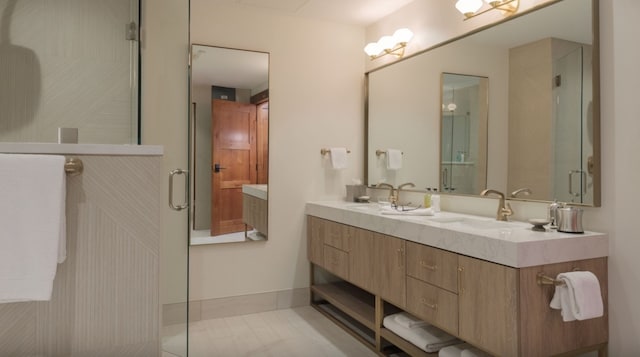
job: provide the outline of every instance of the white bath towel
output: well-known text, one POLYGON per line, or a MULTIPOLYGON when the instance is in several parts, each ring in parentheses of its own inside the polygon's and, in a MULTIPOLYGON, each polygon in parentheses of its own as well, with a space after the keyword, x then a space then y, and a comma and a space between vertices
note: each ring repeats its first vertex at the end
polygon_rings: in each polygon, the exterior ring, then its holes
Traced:
POLYGON ((387 316, 383 320, 383 326, 414 345, 428 353, 433 353, 438 351, 442 348, 451 345, 461 343, 461 341, 455 337, 429 324, 412 328, 408 328, 404 327, 397 322, 394 315, 387 316))
POLYGON ((418 326, 423 326, 427 324, 428 323, 416 317, 405 312, 400 312, 402 313, 395 314, 395 318, 396 322, 406 328, 412 328, 418 326))
POLYGON ((0 302, 35 301, 50 300, 57 264, 66 258, 65 216, 65 201, 66 197, 64 164, 65 160, 64 156, 44 155, 28 155, 0 154, 0 196, 3 200, 0 211, 0 302))
POLYGON ((556 286, 554 295, 549 306, 555 309, 560 309, 563 321, 584 320, 603 316, 604 310, 599 281, 593 273, 586 271, 576 271, 558 274, 556 279, 563 281, 565 285, 556 286))
POLYGON ((401 150, 395 149, 387 149, 386 153, 387 169, 392 170, 398 170, 402 168, 402 157, 403 155, 401 150))
POLYGON ((398 209, 388 206, 384 206, 380 208, 380 213, 384 215, 402 215, 425 216, 433 216, 434 212, 432 208, 403 208, 405 209, 399 207, 398 209))
POLYGON ((347 168, 348 164, 348 160, 347 155, 348 153, 346 148, 331 148, 330 151, 331 160, 332 168, 335 169, 342 169, 347 168))

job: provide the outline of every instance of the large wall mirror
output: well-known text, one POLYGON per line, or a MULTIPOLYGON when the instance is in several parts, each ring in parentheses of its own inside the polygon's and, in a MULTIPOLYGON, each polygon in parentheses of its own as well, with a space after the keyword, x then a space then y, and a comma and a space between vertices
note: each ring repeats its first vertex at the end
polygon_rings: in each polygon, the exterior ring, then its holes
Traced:
POLYGON ((600 137, 597 1, 560 0, 549 2, 477 32, 466 35, 392 64, 367 73, 368 96, 367 119, 367 184, 386 182, 397 186, 405 182, 414 182, 419 189, 436 188, 451 194, 479 194, 483 188, 497 189, 509 195, 517 191, 531 194, 516 199, 566 202, 583 205, 600 206, 600 137), (457 74, 486 79, 486 108, 476 107, 480 114, 486 109, 488 120, 487 129, 473 130, 472 121, 462 118, 473 111, 448 110, 447 96, 455 94, 450 84, 465 78, 457 74), (388 170, 383 153, 388 147, 403 151, 400 169, 388 170), (448 114, 459 115, 459 123, 466 121, 470 124, 453 135, 446 121, 448 114), (482 161, 481 150, 472 154, 470 145, 487 142, 486 166, 482 161), (450 142, 452 135, 465 139, 464 144, 454 148, 450 142), (453 183, 456 169, 467 181, 453 183), (472 163, 478 167, 472 173, 463 173, 472 167, 472 163))
POLYGON ((201 45, 191 45, 191 113, 190 160, 192 176, 191 219, 191 245, 217 243, 265 241, 268 236, 268 175, 269 53, 201 45))

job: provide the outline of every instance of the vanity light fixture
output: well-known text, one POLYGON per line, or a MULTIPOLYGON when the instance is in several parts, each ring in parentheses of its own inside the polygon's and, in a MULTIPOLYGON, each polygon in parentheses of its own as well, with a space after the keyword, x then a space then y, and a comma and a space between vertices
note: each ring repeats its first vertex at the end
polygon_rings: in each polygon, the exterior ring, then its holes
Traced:
POLYGON ((413 32, 406 28, 402 28, 397 30, 396 30, 392 36, 384 36, 379 39, 378 42, 373 42, 366 45, 364 49, 365 53, 369 56, 371 60, 390 54, 401 58, 404 54, 404 49, 413 36, 413 32))
POLYGON ((482 0, 458 0, 454 6, 464 15, 466 20, 492 10, 500 10, 504 12, 505 16, 509 16, 515 13, 519 7, 519 0, 484 0, 490 7, 482 11, 478 12, 483 7, 482 0))

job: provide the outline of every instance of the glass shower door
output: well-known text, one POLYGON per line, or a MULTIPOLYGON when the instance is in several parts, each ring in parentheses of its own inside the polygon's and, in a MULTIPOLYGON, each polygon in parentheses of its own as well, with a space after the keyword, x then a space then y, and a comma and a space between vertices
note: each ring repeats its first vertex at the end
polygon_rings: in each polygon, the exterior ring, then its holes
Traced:
POLYGON ((554 153, 554 179, 552 183, 554 190, 554 198, 561 202, 584 203, 589 193, 588 182, 589 176, 587 168, 588 154, 588 144, 585 140, 585 132, 588 118, 585 114, 585 109, 583 101, 584 94, 583 71, 583 65, 584 51, 583 47, 579 47, 566 55, 556 60, 554 64, 555 73, 553 94, 554 100, 554 142, 555 148, 554 153))

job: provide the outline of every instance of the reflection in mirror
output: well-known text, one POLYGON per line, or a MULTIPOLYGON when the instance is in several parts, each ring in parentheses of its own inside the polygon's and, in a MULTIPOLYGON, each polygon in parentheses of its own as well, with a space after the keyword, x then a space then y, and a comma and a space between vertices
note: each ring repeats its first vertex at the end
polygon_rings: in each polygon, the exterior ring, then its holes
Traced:
POLYGON ((200 244, 259 241, 267 239, 268 173, 268 122, 269 102, 268 91, 269 69, 269 53, 199 45, 192 45, 191 90, 191 114, 190 157, 192 176, 191 244, 200 244))
POLYGON ((487 127, 488 113, 488 78, 477 76, 442 73, 442 106, 441 129, 441 171, 440 191, 446 193, 475 194, 486 188, 487 127))
POLYGON ((593 161, 594 147, 593 143, 592 78, 592 45, 555 38, 546 38, 509 49, 510 78, 509 113, 510 118, 508 193, 523 188, 530 188, 530 199, 554 199, 562 202, 593 203, 593 171, 588 163, 593 161))
MULTIPOLYGON (((459 149, 444 153, 440 139, 441 102, 440 73, 472 73, 489 79, 488 110, 488 149, 485 187, 472 187, 469 193, 457 188, 461 184, 445 182, 453 194, 467 193, 476 194, 488 187, 510 193, 519 189, 529 188, 532 193, 522 199, 548 201, 556 200, 596 206, 600 204, 599 94, 598 39, 596 26, 598 1, 560 0, 545 4, 492 26, 367 73, 368 96, 367 101, 367 184, 372 185, 385 180, 395 185, 405 182, 415 182, 418 188, 433 187, 445 188, 439 162, 456 161, 459 149), (384 162, 375 155, 376 149, 397 148, 404 152, 402 169, 391 173, 383 168, 384 162)), ((476 172, 473 180, 479 183, 481 172, 476 172)), ((465 161, 472 159, 465 152, 465 161)), ((449 179, 454 177, 448 169, 449 179)))

